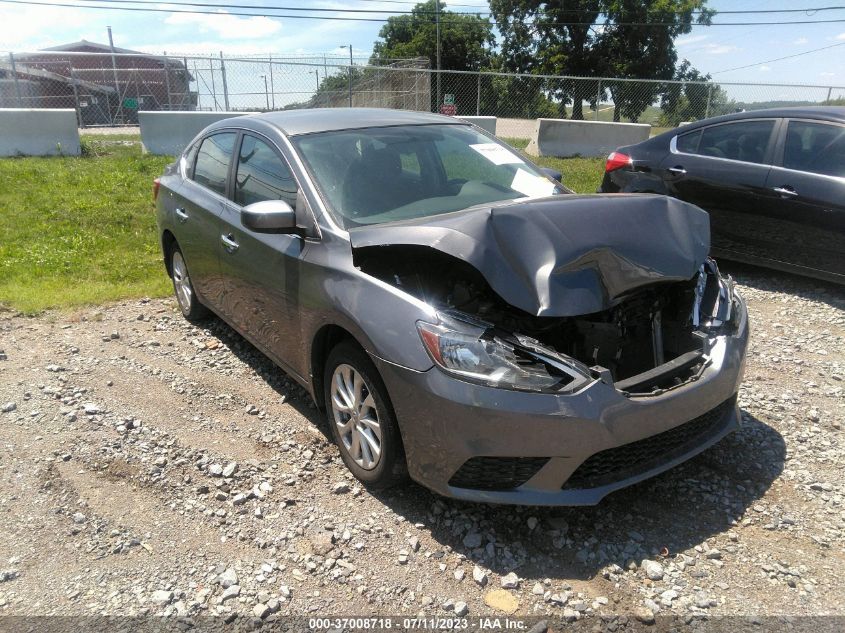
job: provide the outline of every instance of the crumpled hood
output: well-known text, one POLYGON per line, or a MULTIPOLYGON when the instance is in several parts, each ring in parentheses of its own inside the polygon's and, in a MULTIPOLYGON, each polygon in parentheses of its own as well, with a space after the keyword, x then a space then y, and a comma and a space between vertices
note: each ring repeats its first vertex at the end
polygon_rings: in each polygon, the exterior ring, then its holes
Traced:
POLYGON ((427 246, 467 262, 479 271, 498 295, 508 303, 536 316, 569 317, 602 311, 611 308, 618 298, 639 287, 662 281, 691 280, 707 256, 710 246, 709 215, 696 206, 665 196, 611 194, 582 196, 570 195, 518 202, 491 208, 481 208, 407 221, 353 228, 349 231, 352 248, 405 245, 427 246))

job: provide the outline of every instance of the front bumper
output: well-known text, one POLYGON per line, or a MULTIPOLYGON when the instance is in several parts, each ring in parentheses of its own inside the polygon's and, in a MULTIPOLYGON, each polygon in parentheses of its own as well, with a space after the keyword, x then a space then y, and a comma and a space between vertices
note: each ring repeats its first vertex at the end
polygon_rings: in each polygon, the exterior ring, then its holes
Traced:
POLYGON ((419 373, 374 358, 390 394, 403 438, 411 478, 445 496, 483 502, 532 505, 594 505, 611 492, 664 471, 696 455, 738 427, 740 419, 735 397, 743 374, 748 335, 746 306, 740 299, 737 328, 735 334, 715 337, 709 354, 711 362, 696 380, 658 395, 627 397, 611 385, 596 380, 575 394, 563 395, 509 391, 460 381, 435 368, 419 373), (512 486, 504 483, 510 476, 512 486))

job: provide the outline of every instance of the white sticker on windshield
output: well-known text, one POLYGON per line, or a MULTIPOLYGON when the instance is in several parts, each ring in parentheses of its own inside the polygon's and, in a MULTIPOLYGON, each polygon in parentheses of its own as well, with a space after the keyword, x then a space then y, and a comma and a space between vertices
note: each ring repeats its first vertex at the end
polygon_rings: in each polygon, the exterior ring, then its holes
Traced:
POLYGON ((483 143, 481 144, 471 144, 470 147, 495 165, 514 164, 521 164, 523 160, 502 146, 495 143, 483 143))
POLYGON ((513 190, 521 193, 528 197, 540 197, 553 195, 555 190, 556 185, 545 178, 533 175, 522 169, 517 169, 513 181, 510 186, 513 190))

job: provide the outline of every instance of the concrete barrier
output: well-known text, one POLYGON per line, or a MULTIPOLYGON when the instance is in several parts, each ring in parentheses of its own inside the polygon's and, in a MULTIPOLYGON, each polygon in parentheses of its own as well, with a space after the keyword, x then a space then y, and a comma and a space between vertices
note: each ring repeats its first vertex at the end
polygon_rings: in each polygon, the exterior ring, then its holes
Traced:
POLYGON ((252 112, 206 112, 184 111, 138 111, 138 117, 141 134, 141 138, 144 151, 152 154, 163 155, 175 155, 180 154, 194 137, 207 126, 213 123, 224 119, 252 114, 257 114, 252 112))
POLYGON ((0 109, 0 156, 32 155, 36 156, 53 155, 79 155, 81 150, 77 122, 77 115, 75 109, 0 109))
POLYGON ((649 138, 651 126, 647 124, 617 123, 574 120, 548 119, 538 119, 535 124, 534 133, 530 142, 526 149, 527 153, 538 156, 547 156, 570 157, 574 156, 595 157, 605 156, 620 146, 638 143, 649 138))
POLYGON ((494 135, 496 134, 497 118, 492 116, 460 116, 459 119, 466 121, 475 125, 494 135))

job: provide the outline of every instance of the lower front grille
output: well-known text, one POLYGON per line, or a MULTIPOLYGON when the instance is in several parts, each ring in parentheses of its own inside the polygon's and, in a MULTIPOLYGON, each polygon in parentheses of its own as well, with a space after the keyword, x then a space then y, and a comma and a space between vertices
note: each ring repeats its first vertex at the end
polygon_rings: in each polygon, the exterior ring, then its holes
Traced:
POLYGON ((617 482, 647 471, 666 463, 699 445, 720 431, 724 423, 724 417, 734 405, 736 398, 731 398, 704 414, 688 422, 669 430, 638 441, 602 451, 593 455, 580 465, 565 483, 562 489, 585 489, 598 487, 617 482))
POLYGON ((499 491, 512 489, 520 486, 533 477, 548 461, 548 457, 532 458, 508 457, 475 457, 466 461, 450 480, 449 485, 455 487, 480 490, 499 491))

